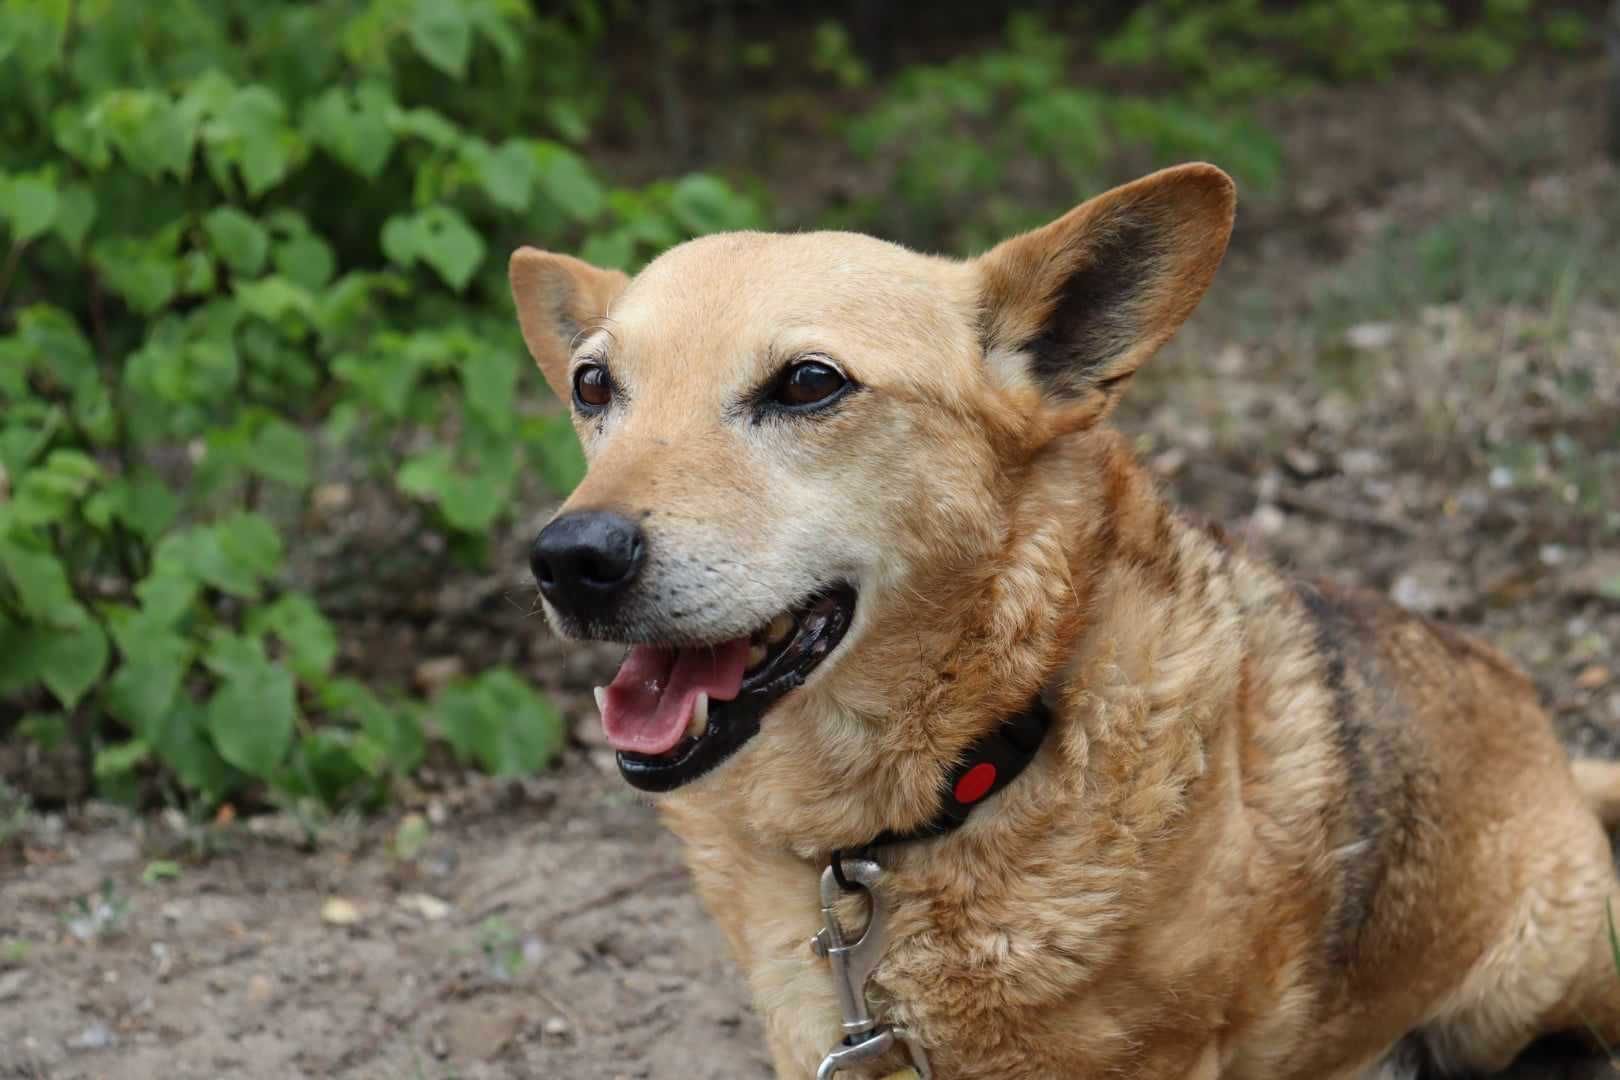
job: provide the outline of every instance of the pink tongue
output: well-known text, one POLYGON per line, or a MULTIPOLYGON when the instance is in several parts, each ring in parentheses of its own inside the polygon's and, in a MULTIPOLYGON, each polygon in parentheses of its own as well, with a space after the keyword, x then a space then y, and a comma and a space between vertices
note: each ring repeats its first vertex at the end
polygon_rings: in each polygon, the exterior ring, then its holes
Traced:
POLYGON ((684 738, 699 692, 707 692, 711 701, 728 701, 738 696, 749 651, 749 640, 744 636, 716 646, 675 649, 642 645, 634 646, 607 690, 602 707, 602 724, 608 743, 617 750, 647 755, 665 754, 684 738))

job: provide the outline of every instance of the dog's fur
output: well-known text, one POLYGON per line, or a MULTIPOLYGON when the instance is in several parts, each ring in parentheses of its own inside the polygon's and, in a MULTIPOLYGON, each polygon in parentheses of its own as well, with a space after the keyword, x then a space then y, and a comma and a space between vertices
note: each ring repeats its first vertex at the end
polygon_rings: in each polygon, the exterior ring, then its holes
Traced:
POLYGON ((966 262, 925 256, 865 236, 722 234, 677 246, 631 280, 564 256, 518 250, 510 274, 524 336, 547 380, 565 400, 580 356, 608 364, 624 401, 578 428, 591 468, 566 508, 612 508, 642 520, 649 538, 648 599, 622 638, 698 642, 745 633, 819 585, 841 578, 859 586, 857 620, 836 654, 764 719, 763 730, 726 764, 658 802, 753 988, 780 1077, 808 1077, 840 1034, 829 969, 806 944, 818 926, 817 879, 830 851, 930 819, 944 774, 959 752, 1045 689, 1054 726, 1031 768, 951 835, 881 851, 892 941, 873 981, 882 1015, 919 1035, 941 1079, 1105 1076, 1329 1080, 1501 1067, 1538 1032, 1587 1031, 1620 1045, 1620 984, 1606 940, 1605 905, 1617 887, 1601 817, 1620 810, 1620 773, 1599 762, 1569 764, 1526 676, 1489 646, 1354 590, 1293 582, 1219 533, 1178 517, 1105 419, 1132 374, 1191 313, 1222 259, 1234 216, 1233 186, 1214 166, 1168 169, 1088 201, 1058 220, 966 262), (825 417, 753 421, 737 405, 774 370, 805 352, 830 357, 863 388, 825 417))

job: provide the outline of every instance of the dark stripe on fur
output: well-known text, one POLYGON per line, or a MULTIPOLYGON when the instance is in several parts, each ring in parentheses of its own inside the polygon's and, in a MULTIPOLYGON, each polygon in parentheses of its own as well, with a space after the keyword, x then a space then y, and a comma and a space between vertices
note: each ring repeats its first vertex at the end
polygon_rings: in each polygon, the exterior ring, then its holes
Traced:
POLYGON ((1333 697, 1334 728, 1347 786, 1345 817, 1335 844, 1341 855, 1341 890, 1328 949, 1331 961, 1341 964, 1354 960, 1358 936, 1369 921, 1390 862, 1410 821, 1408 787, 1394 735, 1402 706, 1394 694, 1392 681, 1384 676, 1376 650, 1376 631, 1369 614, 1352 598, 1335 589, 1301 583, 1296 590, 1312 625, 1324 680, 1333 697))

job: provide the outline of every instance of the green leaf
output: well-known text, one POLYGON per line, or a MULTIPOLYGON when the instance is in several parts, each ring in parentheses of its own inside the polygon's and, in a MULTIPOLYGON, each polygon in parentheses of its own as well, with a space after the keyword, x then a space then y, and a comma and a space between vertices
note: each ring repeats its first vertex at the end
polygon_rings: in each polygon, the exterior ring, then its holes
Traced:
POLYGON ((257 643, 225 635, 215 641, 204 661, 223 681, 206 706, 207 729, 223 760, 260 779, 268 779, 276 772, 292 744, 296 720, 296 688, 291 674, 270 664, 257 643))
POLYGON ((0 612, 0 695, 6 695, 34 687, 40 679, 36 657, 36 642, 37 632, 34 628, 16 624, 0 612))
POLYGON ((17 725, 17 731, 24 737, 33 741, 46 750, 51 750, 67 745, 71 732, 65 715, 58 713, 32 713, 24 715, 17 725))
POLYGON ((187 788, 203 793, 210 801, 222 798, 230 788, 232 771, 211 742, 206 711, 188 697, 182 696, 141 729, 142 736, 151 745, 161 761, 170 768, 187 788))
POLYGON ((133 739, 126 742, 105 747, 97 751, 93 764, 93 772, 98 783, 103 784, 132 773, 150 757, 150 749, 141 739, 133 739))
POLYGON ((99 678, 108 658, 106 637, 100 627, 81 615, 77 625, 59 628, 39 625, 15 626, 0 619, 0 695, 43 683, 66 708, 72 708, 99 678))
POLYGON ((312 679, 329 671, 337 655, 336 634, 311 597, 304 593, 288 592, 268 607, 254 610, 247 621, 248 632, 255 634, 273 633, 289 651, 291 665, 299 675, 312 679))
POLYGON ((203 227, 213 251, 237 276, 252 277, 258 275, 264 267, 269 251, 270 238, 267 230, 249 215, 233 207, 218 207, 204 217, 203 227))
POLYGON ((586 116, 577 103, 561 98, 554 97, 546 101, 542 106, 543 112, 552 129, 567 141, 578 144, 583 142, 590 136, 590 126, 586 116))
POLYGON ((386 222, 381 234, 381 246, 390 260, 407 269, 420 259, 436 270, 442 279, 458 291, 464 288, 484 258, 485 246, 481 238, 454 209, 439 204, 411 216, 395 216, 386 222))
POLYGON ((285 106, 276 93, 265 85, 243 87, 231 95, 207 133, 214 151, 226 162, 234 164, 240 171, 249 194, 257 197, 279 184, 286 176, 298 144, 297 136, 287 127, 285 106))
POLYGON ((385 222, 379 238, 382 250, 388 259, 405 269, 412 267, 417 260, 420 248, 420 231, 416 216, 396 215, 385 222))
POLYGON ((248 468, 262 476, 295 489, 307 488, 311 476, 309 439, 302 431, 279 417, 270 417, 258 430, 253 439, 251 455, 247 462, 248 468))
POLYGON ((85 238, 96 216, 97 204, 93 193, 85 184, 74 183, 65 186, 59 191, 54 223, 55 232, 74 253, 82 251, 85 238))
POLYGON ((273 259, 276 271, 297 285, 311 291, 322 290, 330 283, 335 271, 336 263, 331 247, 317 235, 306 231, 281 241, 274 248, 273 259))
POLYGON ((520 775, 538 771, 562 746, 562 722, 556 708, 508 671, 490 671, 473 680, 446 688, 438 700, 436 711, 441 729, 461 759, 479 763, 486 771, 498 775, 520 775))
MULTIPOLYGON (((233 341, 234 325, 214 330, 202 330, 198 340, 180 340, 180 334, 162 332, 166 325, 161 323, 147 344, 129 357, 125 375, 127 384, 143 395, 173 404, 196 405, 221 405, 236 398, 241 373, 241 363, 233 341)), ((163 416, 145 418, 166 435, 171 430, 162 425, 163 416)), ((238 305, 230 304, 227 311, 238 319, 242 313, 238 305)), ((213 305, 217 310, 228 305, 213 305)))
POLYGON ((71 625, 82 621, 83 611, 73 597, 66 570, 60 560, 51 552, 24 547, 0 537, 0 567, 10 579, 20 599, 24 613, 39 621, 54 625, 71 625))
POLYGON ((49 180, 40 176, 15 177, 0 188, 0 211, 9 223, 15 245, 25 243, 47 231, 56 219, 59 203, 58 192, 49 180))
POLYGON ((538 470, 547 486, 558 496, 568 496, 585 477, 586 463, 577 435, 567 414, 556 414, 548 416, 530 418, 525 422, 523 432, 525 439, 536 452, 538 470))
POLYGON ((65 104, 53 108, 50 119, 53 142, 67 155, 94 172, 105 170, 112 160, 112 150, 105 131, 98 122, 92 125, 86 110, 65 104))
POLYGON ((462 364, 461 377, 466 393, 466 406, 480 415, 486 423, 497 430, 509 430, 516 416, 513 404, 519 367, 516 353, 493 346, 479 349, 471 354, 462 364))
POLYGON ((169 623, 192 604, 196 582, 203 582, 231 595, 246 598, 256 597, 260 582, 278 572, 283 551, 280 538, 268 520, 258 514, 240 512, 214 525, 167 535, 154 551, 154 573, 136 589, 144 607, 169 623))
POLYGON ((396 107, 387 87, 369 82, 351 91, 338 88, 331 89, 316 99, 305 114, 304 127, 314 142, 344 165, 368 179, 376 179, 385 167, 395 142, 395 135, 389 118, 396 107))
POLYGON ((200 582, 184 559, 168 555, 160 544, 153 572, 136 587, 136 595, 145 611, 162 625, 172 625, 189 613, 200 591, 200 582))
POLYGON ((458 291, 464 288, 482 261, 485 253, 485 243, 457 211, 442 206, 430 208, 417 216, 423 230, 420 257, 435 269, 444 280, 458 291))
POLYGON ((409 772, 420 762, 425 750, 425 741, 420 721, 413 707, 403 703, 388 703, 381 700, 366 685, 351 679, 334 679, 322 691, 322 703, 331 713, 358 722, 367 738, 382 749, 390 766, 398 772, 409 772))
POLYGON ((282 545, 280 537, 268 519, 256 513, 240 512, 218 523, 211 531, 217 542, 218 562, 211 555, 198 568, 199 574, 206 581, 225 591, 244 596, 256 594, 258 581, 270 577, 279 570, 282 556, 282 545))
POLYGON ((578 154, 558 144, 540 140, 532 144, 531 150, 538 172, 537 177, 539 186, 549 200, 575 221, 588 224, 600 215, 605 203, 605 194, 587 164, 578 154))
POLYGON ((347 353, 334 360, 333 369, 337 376, 360 391, 365 401, 391 417, 403 416, 410 394, 425 367, 425 360, 418 356, 368 350, 362 353, 347 353))
MULTIPOLYGON (((514 25, 517 21, 511 8, 502 8, 495 5, 467 5, 470 19, 474 22, 480 35, 500 53, 504 64, 511 66, 519 65, 523 57, 524 42, 514 25)), ((591 15, 582 8, 576 10, 581 14, 582 22, 589 27, 591 15)), ((591 29, 585 29, 584 33, 588 36, 596 32, 591 29)))
POLYGON ((315 311, 315 301, 309 290, 279 275, 273 275, 254 281, 237 281, 233 286, 236 297, 244 310, 274 324, 290 313, 309 318, 315 311))
POLYGON ((35 661, 41 680, 65 708, 72 709, 97 681, 105 668, 110 652, 105 633, 98 624, 86 619, 80 626, 70 629, 38 631, 39 639, 35 661))
POLYGON ((616 229, 609 232, 598 232, 591 235, 580 250, 579 258, 598 266, 621 269, 630 269, 635 253, 635 237, 624 229, 616 229))
POLYGON ((87 122, 102 129, 123 158, 138 172, 153 180, 166 171, 181 180, 187 177, 200 118, 196 109, 176 104, 168 95, 150 90, 119 90, 108 94, 87 118, 87 122))
POLYGON ((182 874, 182 867, 178 862, 171 860, 153 860, 147 864, 142 873, 141 878, 143 884, 151 885, 162 881, 178 879, 182 874))
POLYGON ((145 474, 125 482, 120 487, 122 496, 116 512, 118 516, 139 535, 149 541, 155 541, 173 522, 179 511, 179 499, 156 475, 145 474))
POLYGON ((721 179, 698 172, 682 178, 671 191, 670 201, 671 211, 682 226, 695 235, 753 227, 758 224, 758 214, 752 202, 734 192, 721 179))
POLYGON ((165 245, 126 236, 103 239, 92 246, 91 259, 104 282, 141 314, 151 315, 163 307, 178 293, 180 265, 172 250, 165 250, 165 245))
POLYGON ((402 491, 438 505, 451 526, 461 532, 476 533, 485 530, 500 513, 516 477, 516 447, 508 437, 495 437, 479 457, 477 471, 467 472, 456 468, 451 451, 445 448, 435 448, 411 458, 397 472, 396 481, 402 491))
POLYGON ((409 25, 410 39, 420 55, 441 70, 459 80, 464 76, 472 45, 472 28, 463 4, 457 0, 418 0, 409 25))
POLYGON ((415 456, 405 462, 396 473, 396 482, 401 490, 408 494, 430 500, 437 499, 441 491, 455 482, 452 451, 445 447, 435 447, 415 456))
POLYGON ((160 626, 161 622, 148 613, 131 623, 138 631, 115 629, 123 661, 108 683, 106 699, 109 710, 150 741, 161 753, 166 740, 162 730, 179 694, 183 678, 193 659, 193 647, 182 637, 160 626))
POLYGON ((14 506, 15 521, 24 525, 38 525, 58 522, 66 518, 77 504, 96 484, 101 477, 100 469, 94 460, 79 451, 64 448, 52 451, 44 461, 23 473, 18 482, 14 506))
POLYGON ((179 274, 178 291, 181 296, 206 296, 214 291, 216 282, 214 263, 207 254, 201 251, 191 251, 182 256, 179 263, 179 274))
POLYGON ((470 140, 463 144, 462 152, 492 202, 508 210, 521 211, 527 208, 531 200, 538 167, 532 148, 521 140, 511 139, 494 150, 481 140, 470 140))
POLYGON ((458 128, 441 114, 429 108, 418 107, 393 113, 390 118, 390 126, 398 134, 420 138, 438 149, 447 150, 456 147, 461 141, 462 136, 458 128))
POLYGON ((328 806, 338 804, 351 794, 355 786, 370 776, 360 759, 366 755, 365 747, 356 745, 360 741, 352 732, 328 729, 317 729, 297 741, 289 766, 277 781, 278 785, 293 793, 315 797, 328 806))

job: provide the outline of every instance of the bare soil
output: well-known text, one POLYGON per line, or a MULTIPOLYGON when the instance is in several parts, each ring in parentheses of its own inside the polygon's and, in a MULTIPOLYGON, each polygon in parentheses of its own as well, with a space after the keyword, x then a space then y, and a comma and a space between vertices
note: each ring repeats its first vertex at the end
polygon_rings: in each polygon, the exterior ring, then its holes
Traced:
MULTIPOLYGON (((1144 378, 1121 417, 1178 501, 1226 521, 1296 571, 1368 584, 1481 633, 1518 658, 1535 675, 1564 734, 1582 752, 1610 752, 1620 741, 1620 181, 1599 159, 1602 70, 1592 64, 1440 87, 1409 83, 1303 98, 1275 109, 1289 149, 1291 180, 1247 217, 1221 281, 1185 335, 1144 378), (1512 189, 1512 249, 1444 250, 1512 189), (1594 257, 1568 263, 1568 280, 1512 279, 1512 270, 1584 245, 1594 257), (1463 291, 1401 292, 1438 259, 1463 291)), ((273 815, 202 828, 99 806, 29 817, 0 838, 0 1078, 672 1078, 768 1077, 759 1023, 719 936, 691 894, 676 845, 618 781, 592 729, 588 687, 614 666, 599 650, 564 651, 506 595, 525 591, 516 554, 494 583, 450 582, 439 597, 466 597, 487 619, 376 621, 355 631, 349 653, 397 665, 455 656, 471 668, 498 656, 525 665, 576 720, 574 742, 553 771, 519 783, 430 774, 386 818, 323 823, 310 844, 292 821, 273 815), (427 822, 426 841, 402 855, 396 840, 407 812, 427 822)), ((1578 1075, 1546 1067, 1519 1076, 1578 1075)))

